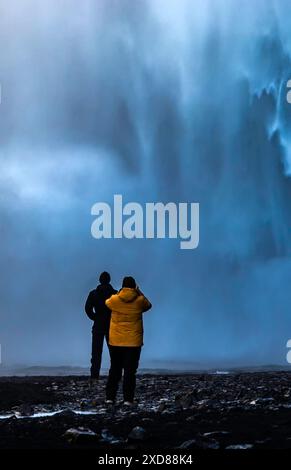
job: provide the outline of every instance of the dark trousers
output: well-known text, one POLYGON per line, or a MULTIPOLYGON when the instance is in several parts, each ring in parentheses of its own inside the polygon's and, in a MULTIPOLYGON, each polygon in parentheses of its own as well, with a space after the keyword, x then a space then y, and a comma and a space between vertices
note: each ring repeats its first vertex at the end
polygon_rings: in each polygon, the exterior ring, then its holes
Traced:
POLYGON ((91 366, 91 378, 98 378, 99 376, 101 365, 103 348, 104 338, 105 338, 108 345, 108 329, 102 325, 93 326, 92 331, 92 343, 91 366))
POLYGON ((141 347, 109 346, 109 349, 111 361, 111 365, 108 378, 106 390, 106 399, 115 400, 119 382, 122 376, 122 372, 124 369, 123 386, 123 395, 125 401, 133 401, 134 397, 136 382, 136 372, 138 368, 141 351, 141 347))

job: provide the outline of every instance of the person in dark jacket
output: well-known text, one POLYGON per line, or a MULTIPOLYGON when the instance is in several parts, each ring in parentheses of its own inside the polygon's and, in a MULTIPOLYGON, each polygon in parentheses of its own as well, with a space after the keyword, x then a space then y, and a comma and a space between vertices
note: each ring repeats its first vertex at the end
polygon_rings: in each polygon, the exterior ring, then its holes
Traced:
POLYGON ((100 284, 93 290, 89 294, 85 306, 85 311, 88 317, 94 322, 92 330, 92 345, 91 368, 91 379, 98 379, 100 372, 103 348, 104 336, 108 346, 111 312, 104 302, 117 292, 110 283, 110 273, 104 272, 100 274, 99 280, 100 284))

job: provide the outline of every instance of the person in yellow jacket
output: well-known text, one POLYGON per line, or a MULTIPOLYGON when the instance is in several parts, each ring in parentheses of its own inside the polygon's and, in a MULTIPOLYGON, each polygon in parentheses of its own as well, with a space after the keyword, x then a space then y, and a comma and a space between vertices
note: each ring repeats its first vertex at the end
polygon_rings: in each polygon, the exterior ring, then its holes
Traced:
POLYGON ((111 311, 111 317, 109 333, 109 348, 111 364, 106 389, 106 403, 114 403, 116 396, 119 382, 122 376, 122 372, 124 369, 123 387, 124 405, 133 405, 136 381, 136 372, 138 368, 142 344, 143 346, 143 327, 142 314, 153 306, 136 285, 135 279, 130 276, 123 279, 122 288, 117 294, 113 295, 105 302, 107 306, 111 311))

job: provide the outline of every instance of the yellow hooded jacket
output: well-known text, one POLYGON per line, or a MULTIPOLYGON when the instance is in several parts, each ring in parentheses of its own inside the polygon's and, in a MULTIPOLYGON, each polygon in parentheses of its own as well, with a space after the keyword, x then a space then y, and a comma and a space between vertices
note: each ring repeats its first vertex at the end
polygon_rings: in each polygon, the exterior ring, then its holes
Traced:
POLYGON ((143 328, 142 313, 150 309, 151 308, 151 304, 145 296, 139 294, 134 288, 122 288, 117 294, 113 295, 105 302, 108 308, 112 311, 111 318, 109 336, 109 344, 112 346, 126 346, 137 347, 143 345, 143 328))

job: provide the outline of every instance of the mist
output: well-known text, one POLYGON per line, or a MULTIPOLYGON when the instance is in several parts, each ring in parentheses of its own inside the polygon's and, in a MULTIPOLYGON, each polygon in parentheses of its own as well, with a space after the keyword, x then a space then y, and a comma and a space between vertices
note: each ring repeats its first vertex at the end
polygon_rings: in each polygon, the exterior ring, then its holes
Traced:
POLYGON ((0 108, 0 280, 0 337, 3 364, 88 365, 90 353, 90 321, 85 317, 84 305, 88 292, 96 286, 100 271, 109 270, 113 285, 118 288, 124 275, 133 275, 153 304, 153 309, 144 315, 145 337, 143 365, 155 360, 170 363, 186 361, 211 367, 215 364, 237 365, 285 363, 286 343, 291 336, 291 180, 291 108, 286 99, 286 85, 291 76, 291 39, 288 1, 198 0, 84 0, 78 3, 71 0, 0 0, 0 77, 2 96, 0 108), (95 240, 91 235, 91 206, 98 201, 113 204, 113 194, 122 194, 125 202, 200 202, 200 243, 196 250, 180 250, 177 241, 168 239, 138 240, 114 239, 95 240))

